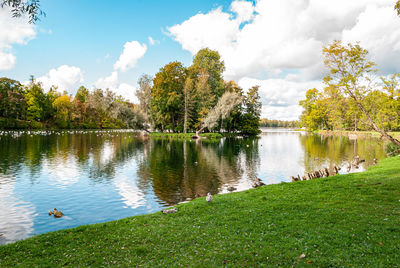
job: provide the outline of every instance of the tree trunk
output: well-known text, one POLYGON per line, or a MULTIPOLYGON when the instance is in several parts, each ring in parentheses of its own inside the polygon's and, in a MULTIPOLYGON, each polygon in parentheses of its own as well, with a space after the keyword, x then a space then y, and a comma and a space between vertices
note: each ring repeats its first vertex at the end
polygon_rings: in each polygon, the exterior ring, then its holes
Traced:
POLYGON ((202 127, 198 130, 197 129, 196 134, 197 138, 199 138, 199 134, 207 127, 204 126, 202 127))

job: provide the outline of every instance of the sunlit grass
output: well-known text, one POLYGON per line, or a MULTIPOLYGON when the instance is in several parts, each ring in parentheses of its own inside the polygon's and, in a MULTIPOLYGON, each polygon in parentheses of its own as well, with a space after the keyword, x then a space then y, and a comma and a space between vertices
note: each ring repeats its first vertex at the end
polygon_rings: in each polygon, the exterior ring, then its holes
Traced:
POLYGON ((133 217, 106 223, 90 225, 41 235, 5 246, 0 246, 0 267, 25 266, 114 266, 118 265, 129 266, 163 267, 190 266, 229 266, 233 267, 244 266, 256 267, 261 266, 289 266, 310 264, 319 267, 353 266, 358 267, 396 267, 400 261, 400 157, 386 159, 366 172, 298 182, 272 185, 237 193, 213 196, 213 203, 206 203, 204 196, 189 203, 178 205, 178 213, 165 215, 160 212, 153 214, 133 217), (305 258, 299 258, 303 253, 305 258))
MULTIPOLYGON (((371 137, 380 138, 381 136, 382 135, 378 132, 374 131, 347 131, 343 130, 339 131, 340 130, 334 131, 318 130, 320 131, 316 131, 320 134, 327 134, 346 135, 352 135, 367 136, 371 137)), ((400 132, 389 132, 387 133, 397 139, 400 139, 400 132)))

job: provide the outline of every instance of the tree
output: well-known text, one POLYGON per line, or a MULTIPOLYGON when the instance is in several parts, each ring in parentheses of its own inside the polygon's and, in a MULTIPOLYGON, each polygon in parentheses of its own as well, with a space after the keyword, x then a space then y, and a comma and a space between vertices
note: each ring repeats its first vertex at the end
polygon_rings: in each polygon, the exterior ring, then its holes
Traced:
POLYGON ((398 15, 400 15, 400 0, 398 0, 395 5, 394 9, 396 10, 398 15))
MULTIPOLYGON (((224 122, 224 129, 229 132, 237 131, 239 127, 239 124, 242 118, 241 118, 243 111, 242 103, 238 103, 232 110, 230 114, 226 119, 224 122)), ((238 84, 233 81, 228 81, 230 82, 225 82, 225 92, 235 92, 241 96, 243 97, 243 90, 242 88, 238 86, 238 84)))
POLYGON ((323 49, 324 62, 326 67, 328 67, 329 73, 324 79, 324 83, 328 86, 333 86, 338 88, 342 92, 352 98, 358 107, 364 114, 371 125, 375 130, 395 144, 400 146, 400 141, 387 134, 385 130, 378 127, 364 106, 363 101, 366 95, 370 92, 373 85, 371 75, 376 73, 375 67, 375 63, 367 60, 368 51, 362 48, 358 44, 354 45, 350 44, 344 47, 340 41, 335 41, 331 44, 323 49))
POLYGON ((225 91, 223 77, 222 79, 222 74, 225 69, 224 63, 221 58, 218 52, 205 48, 198 51, 193 60, 192 64, 188 69, 188 76, 193 80, 194 86, 193 95, 192 93, 191 99, 193 99, 193 112, 191 118, 190 118, 193 123, 193 128, 198 128, 201 126, 201 122, 207 117, 209 111, 215 106, 219 99, 225 91))
POLYGON ((148 75, 145 74, 140 77, 138 81, 139 87, 140 88, 136 90, 136 95, 139 101, 139 105, 138 109, 143 115, 145 121, 152 126, 153 124, 151 114, 151 106, 150 108, 152 89, 153 85, 152 78, 148 75))
POLYGON ((89 93, 88 89, 83 86, 81 86, 77 91, 76 96, 75 94, 75 99, 79 100, 81 103, 85 103, 88 97, 89 93))
POLYGON ((245 97, 244 102, 245 108, 245 112, 242 116, 240 122, 239 130, 242 134, 247 135, 257 135, 261 132, 259 128, 260 126, 260 119, 262 104, 260 100, 259 91, 259 86, 254 86, 249 89, 245 97))
POLYGON ((208 84, 213 95, 217 96, 216 100, 221 97, 224 92, 224 82, 222 76, 225 69, 225 66, 218 52, 207 48, 205 48, 198 51, 193 60, 193 64, 190 68, 192 73, 196 75, 206 74, 208 84))
POLYGON ((193 84, 194 84, 192 79, 189 77, 188 77, 185 82, 184 91, 183 89, 184 99, 184 125, 183 132, 186 133, 188 128, 190 118, 192 114, 193 106, 193 102, 191 98, 193 94, 193 88, 194 88, 193 84))
POLYGON ((224 93, 215 106, 204 120, 202 123, 202 127, 197 131, 196 130, 196 135, 197 135, 202 132, 206 127, 210 130, 211 130, 217 125, 219 120, 223 120, 228 117, 230 113, 234 107, 242 102, 243 98, 239 94, 235 92, 230 92, 228 91, 224 93))
MULTIPOLYGON (((186 68, 179 62, 171 62, 160 69, 160 70, 155 76, 153 83, 154 83, 152 92, 151 107, 153 117, 156 125, 162 130, 169 129, 175 132, 179 124, 184 122, 183 121, 184 101, 183 90, 186 79, 186 68)), ((183 128, 183 124, 179 127, 183 128)))
POLYGON ((321 98, 321 93, 315 88, 309 89, 306 93, 306 99, 299 102, 299 103, 304 109, 302 114, 300 117, 300 125, 305 127, 309 130, 314 131, 323 128, 324 126, 327 127, 327 107, 321 98))
POLYGON ((26 100, 23 94, 23 87, 18 81, 7 78, 3 77, 5 78, 0 78, 0 116, 16 119, 22 119, 24 113, 26 100))
POLYGON ((30 83, 27 87, 25 96, 27 107, 27 119, 33 121, 39 121, 43 122, 47 119, 51 117, 52 112, 51 107, 52 107, 51 102, 48 96, 44 92, 41 83, 36 81, 32 78, 30 83))
POLYGON ((70 118, 70 113, 72 105, 71 101, 69 96, 65 95, 56 98, 52 104, 52 105, 56 110, 56 115, 55 113, 56 120, 56 124, 61 128, 66 128, 69 126, 70 118))
POLYGON ((45 13, 41 10, 40 5, 40 0, 0 0, 0 7, 3 8, 6 6, 10 7, 13 17, 19 17, 23 15, 23 14, 27 14, 29 17, 29 23, 34 23, 39 20, 40 16, 45 16, 45 13))

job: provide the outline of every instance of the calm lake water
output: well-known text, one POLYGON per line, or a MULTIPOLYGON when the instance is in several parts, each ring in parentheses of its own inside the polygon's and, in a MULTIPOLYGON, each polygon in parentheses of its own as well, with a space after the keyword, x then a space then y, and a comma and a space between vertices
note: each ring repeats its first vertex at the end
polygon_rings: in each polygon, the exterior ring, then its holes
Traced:
POLYGON ((225 138, 217 142, 205 141, 183 141, 139 138, 135 132, 121 131, 0 132, 0 244, 4 244, 38 234, 81 225, 102 222, 158 211, 162 208, 208 192, 214 193, 226 193, 229 186, 235 186, 239 191, 250 188, 255 178, 259 176, 265 184, 289 182, 291 176, 335 165, 342 166, 341 173, 345 173, 348 161, 358 154, 366 161, 359 169, 350 172, 362 170, 372 163, 373 158, 382 159, 385 155, 383 142, 377 139, 365 138, 350 141, 347 137, 326 137, 285 130, 264 130, 261 136, 253 139, 235 138, 225 138), (61 218, 55 218, 47 213, 55 207, 66 215, 61 218))

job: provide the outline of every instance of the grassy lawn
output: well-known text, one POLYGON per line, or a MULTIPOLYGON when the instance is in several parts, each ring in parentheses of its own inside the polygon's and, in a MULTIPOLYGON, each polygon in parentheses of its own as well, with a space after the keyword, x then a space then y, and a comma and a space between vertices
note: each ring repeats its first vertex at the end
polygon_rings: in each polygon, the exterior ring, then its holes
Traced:
POLYGON ((394 267, 400 265, 400 157, 393 157, 381 161, 378 165, 363 173, 344 175, 302 182, 286 183, 266 186, 238 193, 214 196, 214 201, 210 204, 206 202, 204 197, 185 204, 178 205, 178 213, 165 215, 160 212, 153 214, 127 218, 121 220, 44 234, 8 245, 0 247, 0 267, 9 267, 18 265, 29 266, 126 266, 166 267, 173 266, 232 266, 303 266, 334 267, 341 266, 372 267, 394 267), (303 253, 305 258, 299 258, 303 253))

